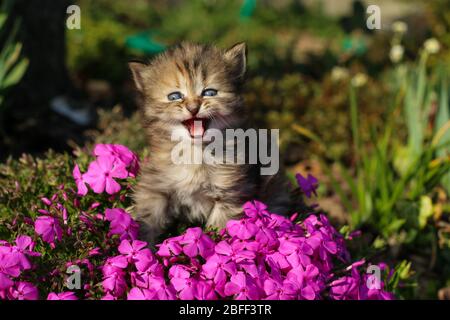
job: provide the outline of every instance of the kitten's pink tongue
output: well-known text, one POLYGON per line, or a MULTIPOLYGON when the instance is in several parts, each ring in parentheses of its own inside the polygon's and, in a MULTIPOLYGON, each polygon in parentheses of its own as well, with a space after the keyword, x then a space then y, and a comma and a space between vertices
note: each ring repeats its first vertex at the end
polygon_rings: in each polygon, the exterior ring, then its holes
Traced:
POLYGON ((202 137, 204 133, 205 130, 204 125, 204 121, 200 119, 189 119, 186 124, 192 137, 202 137))

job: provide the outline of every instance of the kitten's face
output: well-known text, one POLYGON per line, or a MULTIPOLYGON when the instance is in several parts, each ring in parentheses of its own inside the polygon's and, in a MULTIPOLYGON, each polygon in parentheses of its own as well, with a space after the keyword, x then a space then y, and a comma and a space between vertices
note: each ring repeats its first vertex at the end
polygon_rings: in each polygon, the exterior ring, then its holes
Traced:
POLYGON ((238 44, 225 51, 212 47, 185 43, 157 57, 148 65, 137 63, 129 63, 136 85, 143 95, 145 116, 167 134, 177 129, 179 135, 187 139, 202 137, 207 129, 214 129, 237 128, 243 119, 242 100, 239 94, 240 86, 245 72, 246 60, 245 44, 238 44))

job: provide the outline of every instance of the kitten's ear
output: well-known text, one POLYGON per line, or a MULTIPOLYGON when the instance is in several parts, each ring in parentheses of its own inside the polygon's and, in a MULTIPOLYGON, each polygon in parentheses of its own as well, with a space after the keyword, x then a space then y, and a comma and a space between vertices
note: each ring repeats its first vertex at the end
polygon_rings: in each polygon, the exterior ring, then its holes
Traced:
POLYGON ((147 66, 145 63, 134 61, 128 63, 128 65, 132 74, 135 85, 138 90, 142 92, 144 87, 144 81, 143 74, 144 70, 147 66))
POLYGON ((225 51, 224 57, 227 60, 234 66, 236 72, 240 77, 244 75, 246 71, 247 59, 247 47, 245 43, 246 42, 241 42, 234 45, 225 51))

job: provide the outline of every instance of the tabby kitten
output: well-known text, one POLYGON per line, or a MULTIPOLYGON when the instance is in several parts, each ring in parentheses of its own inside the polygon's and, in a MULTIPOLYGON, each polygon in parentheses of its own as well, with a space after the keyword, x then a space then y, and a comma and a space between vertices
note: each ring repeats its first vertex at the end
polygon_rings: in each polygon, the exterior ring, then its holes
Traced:
POLYGON ((133 62, 129 65, 137 88, 140 93, 144 123, 148 139, 150 157, 148 163, 143 166, 140 178, 134 193, 135 207, 135 216, 141 224, 141 237, 152 244, 174 221, 185 220, 192 223, 204 223, 208 226, 220 228, 225 226, 226 222, 241 215, 243 202, 253 199, 259 199, 267 204, 275 212, 282 214, 286 211, 289 200, 281 174, 270 176, 261 176, 257 165, 241 164, 174 164, 171 158, 171 152, 177 142, 171 141, 171 135, 174 130, 183 131, 184 138, 189 140, 202 135, 208 129, 247 128, 247 122, 241 93, 246 67, 246 45, 242 42, 225 51, 212 46, 184 43, 161 54, 148 64, 133 62), (194 127, 194 120, 201 126, 194 127))

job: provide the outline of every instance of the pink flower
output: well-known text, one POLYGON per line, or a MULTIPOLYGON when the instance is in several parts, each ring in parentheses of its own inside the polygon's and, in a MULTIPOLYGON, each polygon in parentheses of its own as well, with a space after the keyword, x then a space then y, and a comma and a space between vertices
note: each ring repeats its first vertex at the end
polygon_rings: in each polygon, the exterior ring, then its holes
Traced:
POLYGON ((41 200, 45 205, 50 206, 52 203, 52 201, 45 197, 41 198, 41 200))
POLYGON ((203 275, 208 279, 212 279, 216 285, 223 285, 227 282, 228 275, 232 275, 236 273, 237 268, 235 263, 230 260, 232 259, 228 256, 224 256, 215 254, 210 257, 202 267, 203 275))
POLYGON ((74 177, 77 188, 77 194, 83 196, 85 196, 88 192, 88 190, 85 182, 81 173, 78 165, 76 164, 73 170, 73 177, 74 177))
POLYGON ((117 297, 121 296, 126 290, 127 286, 125 278, 125 273, 122 271, 118 271, 113 273, 108 276, 102 281, 102 285, 105 291, 110 293, 117 297))
POLYGON ((158 255, 162 257, 167 257, 176 256, 180 254, 183 250, 182 246, 178 242, 184 237, 180 236, 177 236, 179 237, 168 238, 170 239, 165 239, 162 244, 159 244, 156 246, 160 248, 157 252, 158 255))
POLYGON ((13 298, 17 300, 38 300, 39 296, 37 288, 33 284, 26 282, 17 282, 14 287, 10 289, 10 293, 13 298))
POLYGON ((316 297, 316 293, 321 289, 316 280, 315 282, 315 278, 319 274, 319 270, 313 265, 308 265, 305 269, 299 266, 289 271, 287 278, 291 283, 295 284, 299 292, 299 297, 303 299, 310 300, 314 300, 316 297))
POLYGON ((254 280, 243 272, 237 272, 235 275, 231 276, 230 282, 225 285, 225 294, 228 296, 233 296, 237 300, 256 300, 260 299, 260 292, 254 280))
POLYGON ((20 268, 18 259, 14 255, 8 254, 0 254, 0 290, 4 290, 10 288, 14 283, 10 277, 18 277, 20 274, 20 268))
POLYGON ((102 300, 109 301, 118 300, 117 297, 116 297, 110 293, 109 292, 105 294, 101 299, 102 300))
POLYGON ((220 255, 231 257, 230 258, 237 263, 248 260, 252 260, 256 257, 255 252, 243 248, 243 244, 236 243, 232 243, 231 246, 227 241, 223 240, 217 244, 214 251, 220 255))
POLYGON ((88 253, 89 256, 96 256, 101 254, 101 249, 99 247, 95 247, 95 248, 90 250, 88 253))
POLYGON ((330 297, 334 300, 357 300, 359 297, 359 279, 354 277, 349 276, 345 276, 333 281, 330 285, 330 297))
POLYGON ((154 298, 154 293, 147 289, 134 287, 128 292, 127 296, 127 300, 152 300, 153 296, 154 298))
POLYGON ((178 293, 180 299, 183 300, 193 300, 196 293, 196 287, 197 281, 189 276, 189 273, 187 276, 177 277, 175 277, 171 279, 171 283, 175 289, 178 293))
POLYGON ((97 144, 94 149, 93 153, 97 156, 110 156, 121 161, 126 167, 129 167, 129 175, 132 177, 136 176, 139 169, 139 164, 137 156, 125 146, 118 144, 97 144))
POLYGON ((21 270, 27 270, 31 268, 31 264, 26 256, 40 256, 40 254, 36 252, 31 251, 34 246, 34 242, 32 240, 30 236, 19 235, 16 239, 16 246, 11 246, 6 243, 2 246, 0 246, 0 253, 8 254, 14 256, 19 265, 21 270))
POLYGON ((311 264, 311 260, 310 256, 314 253, 313 249, 302 239, 298 239, 292 238, 294 239, 286 240, 284 239, 280 240, 279 252, 286 257, 286 259, 292 268, 301 265, 305 266, 311 264))
POLYGON ((124 209, 118 208, 114 209, 105 209, 105 217, 107 221, 110 221, 110 229, 109 234, 115 234, 119 235, 121 240, 125 239, 129 239, 133 240, 137 238, 139 226, 124 209))
POLYGON ((126 166, 130 165, 134 157, 134 154, 126 147, 122 145, 118 144, 96 144, 94 148, 93 154, 96 156, 110 156, 114 158, 117 158, 123 162, 126 166))
POLYGON ((126 257, 120 255, 120 256, 111 257, 107 259, 105 263, 102 267, 102 271, 104 276, 106 277, 115 273, 122 271, 122 269, 125 269, 128 265, 128 261, 126 257))
POLYGON ((128 240, 122 240, 118 248, 119 252, 123 255, 127 257, 129 262, 135 263, 138 270, 144 270, 148 268, 152 264, 156 261, 151 251, 147 248, 147 243, 139 240, 134 240, 131 242, 128 240))
POLYGON ((114 194, 120 191, 121 187, 113 178, 118 178, 123 179, 127 178, 128 174, 124 164, 119 161, 115 161, 115 158, 108 156, 102 156, 97 158, 97 160, 91 163, 87 172, 83 176, 84 181, 92 188, 95 193, 101 193, 105 191, 109 194, 114 194))
POLYGON ((47 300, 78 300, 74 292, 72 292, 68 291, 68 292, 55 293, 53 292, 48 295, 47 300))
POLYGON ((199 255, 206 259, 214 252, 214 242, 208 236, 204 234, 201 228, 197 227, 195 228, 191 228, 187 229, 184 235, 179 242, 183 247, 183 251, 187 256, 192 257, 199 255))
POLYGON ((172 285, 171 284, 167 284, 163 278, 155 278, 151 283, 149 289, 155 293, 154 299, 157 300, 175 300, 176 298, 176 291, 172 285))
POLYGON ((228 221, 226 227, 227 231, 230 236, 234 237, 234 236, 240 239, 249 239, 255 235, 258 231, 259 229, 254 222, 253 223, 250 219, 246 219, 244 218, 240 220, 232 220, 228 221))
POLYGON ((259 218, 271 216, 267 210, 267 206, 263 203, 256 200, 253 201, 249 201, 244 204, 243 207, 244 212, 247 217, 252 218, 259 218))
POLYGON ((132 273, 131 277, 132 279, 132 283, 133 283, 137 286, 143 288, 150 288, 155 279, 164 279, 164 269, 162 265, 156 262, 147 267, 145 270, 140 270, 137 272, 132 273))
MULTIPOLYGON (((384 282, 378 283, 374 277, 357 269, 366 264, 364 260, 357 261, 343 270, 342 263, 349 264, 349 257, 344 240, 324 215, 311 215, 299 223, 285 217, 270 213, 264 204, 257 201, 247 202, 244 206, 245 218, 228 222, 227 227, 216 233, 206 233, 200 228, 189 228, 182 235, 165 239, 155 254, 147 247, 147 243, 136 239, 139 225, 125 210, 120 208, 106 209, 104 214, 97 212, 98 203, 83 211, 82 206, 89 207, 90 203, 80 202, 80 206, 75 213, 80 219, 78 229, 76 219, 66 219, 65 202, 70 201, 71 193, 61 197, 61 190, 51 198, 47 213, 37 218, 34 224, 35 232, 54 248, 56 241, 63 237, 59 216, 63 216, 72 232, 65 235, 70 240, 90 241, 80 250, 78 257, 63 262, 61 254, 66 248, 60 247, 45 254, 53 255, 60 262, 48 266, 50 271, 43 275, 22 271, 39 268, 41 263, 50 263, 53 259, 29 259, 40 255, 35 251, 35 244, 30 236, 19 235, 13 244, 0 239, 0 299, 38 300, 37 280, 55 287, 61 285, 61 263, 67 267, 75 264, 83 268, 87 281, 83 287, 82 298, 89 299, 102 295, 102 300, 196 299, 201 300, 232 299, 270 300, 315 299, 363 299, 386 300, 395 297, 384 289, 384 282), (96 240, 109 225, 109 230, 103 244, 94 244, 85 232, 92 232, 96 240), (99 268, 103 276, 100 283, 92 283, 99 268), (117 234, 121 241, 110 237, 117 234), (96 263, 104 261, 100 268, 96 263)), ((77 300, 74 291, 48 294, 47 300, 77 300)), ((114 158, 116 162, 125 165, 126 157, 121 159, 118 154, 103 154, 109 147, 97 149, 98 156, 114 158)), ((46 247, 36 246, 40 251, 46 247)), ((380 265, 381 270, 387 266, 380 265)))
POLYGON ((296 287, 293 283, 287 280, 283 282, 279 282, 272 279, 266 279, 264 282, 264 289, 266 296, 267 294, 266 300, 295 300, 297 296, 297 292, 296 287))
POLYGON ((41 216, 36 219, 35 225, 35 232, 40 235, 45 242, 49 243, 53 243, 56 237, 57 240, 61 241, 62 237, 62 230, 58 221, 56 218, 48 216, 41 216))
POLYGON ((214 290, 214 288, 211 282, 205 281, 198 281, 196 285, 195 295, 195 299, 200 300, 217 300, 218 298, 214 290))
POLYGON ((270 248, 275 248, 279 243, 276 232, 273 230, 264 226, 260 226, 259 229, 256 234, 255 237, 256 242, 266 246, 270 248))

